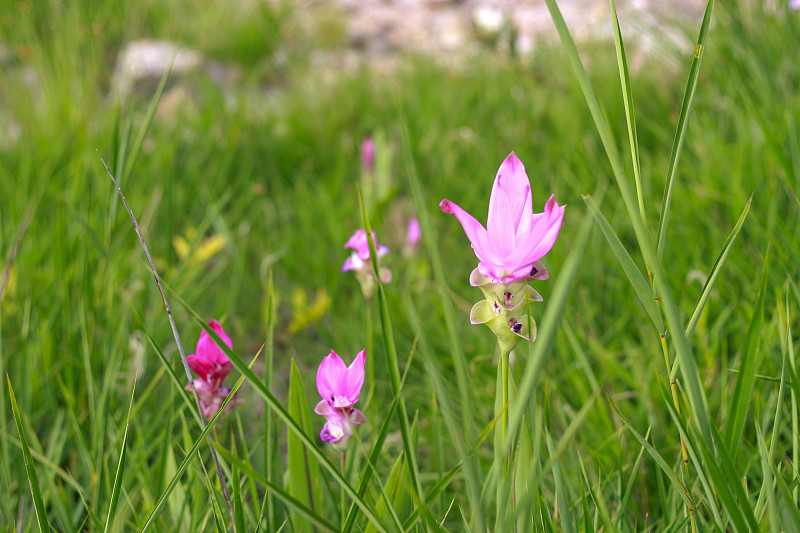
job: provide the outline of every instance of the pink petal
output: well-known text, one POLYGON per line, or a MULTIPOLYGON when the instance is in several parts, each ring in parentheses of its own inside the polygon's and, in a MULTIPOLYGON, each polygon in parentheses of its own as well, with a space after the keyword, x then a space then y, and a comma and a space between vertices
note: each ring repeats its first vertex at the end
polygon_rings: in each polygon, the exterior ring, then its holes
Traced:
MULTIPOLYGON (((196 348, 196 355, 206 359, 210 362, 222 365, 228 362, 228 359, 224 352, 205 330, 202 330, 196 348)), ((211 329, 219 336, 228 347, 232 349, 232 342, 230 338, 224 331, 218 321, 212 319, 208 324, 211 329)))
POLYGON ((409 247, 413 247, 417 245, 420 239, 421 235, 421 231, 419 221, 415 216, 409 219, 407 230, 406 243, 409 247))
POLYGON ((345 272, 351 270, 356 270, 360 269, 364 262, 358 257, 357 253, 353 253, 350 257, 347 258, 342 267, 340 272, 345 272))
POLYGON ((448 214, 454 214, 462 226, 478 258, 483 261, 483 260, 496 257, 489 244, 489 240, 486 230, 482 224, 456 204, 444 198, 439 205, 442 211, 448 214))
POLYGON ((366 423, 366 419, 365 415, 361 411, 357 409, 353 409, 350 414, 349 419, 351 424, 356 425, 361 425, 366 423))
POLYGON ((205 358, 194 354, 187 356, 187 363, 191 370, 201 378, 205 380, 209 375, 213 374, 215 367, 213 363, 205 358))
POLYGON ((501 165, 496 176, 490 199, 487 226, 488 237, 492 247, 501 256, 506 256, 514 250, 518 225, 529 226, 532 211, 530 195, 530 184, 522 163, 512 151, 501 165))
POLYGON ((361 350, 346 371, 345 385, 345 396, 354 403, 358 400, 365 377, 365 368, 366 350, 361 350))
POLYGON ((564 213, 564 206, 559 206, 553 194, 546 204, 544 213, 534 216, 535 220, 525 240, 518 243, 515 251, 504 259, 504 264, 510 270, 515 270, 523 266, 531 264, 547 254, 555 243, 562 224, 564 213))
POLYGON ((347 368, 341 358, 332 350, 330 354, 323 359, 318 369, 316 380, 318 392, 323 399, 332 401, 334 397, 343 395, 339 386, 341 377, 345 375, 347 368))
POLYGON ((329 404, 327 400, 324 399, 317 403, 314 409, 314 412, 319 415, 326 416, 330 416, 335 414, 336 410, 329 404))

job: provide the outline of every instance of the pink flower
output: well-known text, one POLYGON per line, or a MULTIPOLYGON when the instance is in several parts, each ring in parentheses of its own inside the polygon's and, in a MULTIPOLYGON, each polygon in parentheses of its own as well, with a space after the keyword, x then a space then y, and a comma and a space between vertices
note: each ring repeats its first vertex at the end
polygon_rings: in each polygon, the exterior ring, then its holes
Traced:
MULTIPOLYGON (((231 388, 221 386, 233 367, 223 351, 205 330, 202 330, 197 344, 196 353, 187 357, 188 366, 201 378, 193 381, 194 387, 200 401, 201 410, 206 418, 211 418, 218 412, 223 402, 231 392, 231 388)), ((230 338, 216 320, 212 319, 207 325, 232 349, 232 343, 230 338)), ((228 404, 226 411, 232 410, 234 406, 242 402, 235 396, 228 404)), ((186 389, 191 391, 191 385, 187 385, 186 389)))
MULTIPOLYGON (((344 246, 354 250, 351 255, 344 263, 341 272, 354 271, 361 286, 362 292, 368 299, 373 294, 376 287, 375 278, 370 260, 370 254, 367 234, 363 229, 359 229, 350 238, 344 246)), ((372 235, 375 245, 377 253, 379 259, 388 253, 389 249, 385 246, 378 243, 373 231, 372 235)), ((391 272, 388 268, 379 267, 381 283, 388 283, 392 280, 391 272)))
POLYGON ((416 217, 410 217, 408 224, 406 242, 407 247, 412 248, 416 247, 420 240, 421 235, 421 231, 419 222, 416 217))
MULTIPOLYGON (((223 382, 233 367, 223 351, 205 330, 203 330, 197 343, 196 353, 188 356, 187 361, 190 368, 202 379, 211 383, 217 383, 217 387, 223 382)), ((212 319, 207 325, 219 336, 228 347, 232 349, 232 342, 230 338, 224 331, 218 321, 212 319)))
MULTIPOLYGON (((353 270, 362 270, 365 266, 372 268, 365 263, 370 259, 370 253, 367 235, 363 229, 359 229, 352 235, 344 246, 345 249, 349 248, 354 250, 350 257, 346 260, 342 267, 342 272, 353 270)), ((375 243, 377 253, 379 258, 385 255, 389 250, 387 247, 378 243, 373 231, 372 236, 375 243)))
POLYGON ((557 205, 554 194, 547 200, 544 213, 533 213, 530 183, 523 164, 513 152, 502 163, 495 179, 489 203, 487 228, 460 207, 444 198, 439 205, 443 212, 455 215, 461 224, 479 260, 478 272, 495 283, 507 283, 532 277, 531 270, 535 262, 549 252, 556 240, 563 220, 564 206, 557 205))
POLYGON ((358 402, 361 389, 363 385, 365 376, 365 350, 360 351, 348 368, 339 356, 332 349, 330 354, 324 358, 318 369, 316 380, 318 392, 324 398, 315 406, 315 413, 326 417, 326 422, 320 436, 325 443, 336 443, 338 447, 345 446, 348 440, 353 433, 354 427, 365 423, 366 419, 362 412, 352 407, 358 402))
POLYGON ((371 137, 365 137, 361 145, 361 161, 362 169, 370 173, 374 169, 375 151, 375 143, 371 137))

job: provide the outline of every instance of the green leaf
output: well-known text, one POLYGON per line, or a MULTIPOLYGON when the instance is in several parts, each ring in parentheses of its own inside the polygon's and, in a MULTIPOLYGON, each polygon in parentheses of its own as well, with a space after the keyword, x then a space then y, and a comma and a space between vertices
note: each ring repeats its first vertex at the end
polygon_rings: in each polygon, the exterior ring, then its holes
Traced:
POLYGON ((22 420, 9 375, 7 373, 7 381, 12 411, 14 420, 17 427, 25 465, 25 469, 34 504, 39 531, 49 533, 51 529, 47 516, 40 488, 39 481, 25 434, 22 420))
POLYGON ((582 195, 584 200, 624 271, 651 320, 659 334, 664 333, 664 326, 658 306, 650 284, 642 274, 607 220, 590 195, 582 195))
POLYGON ((750 406, 752 402, 752 392, 754 387, 756 376, 759 341, 761 334, 768 267, 769 259, 765 257, 761 282, 758 298, 751 317, 741 354, 739 371, 737 375, 733 393, 729 407, 729 418, 725 428, 725 440, 731 450, 739 449, 738 444, 742 435, 750 406))
POLYGON ((688 508, 694 511, 695 505, 687 488, 680 480, 678 476, 653 446, 636 430, 624 416, 614 401, 608 396, 608 401, 619 418, 641 445, 655 461, 657 465, 661 468, 670 480, 673 485, 678 491, 688 508))
POLYGON ((131 420, 131 415, 135 393, 136 383, 136 379, 134 379, 133 389, 131 393, 131 397, 128 410, 125 429, 122 440, 118 463, 112 489, 107 517, 104 529, 105 533, 109 531, 112 525, 119 498, 122 481, 124 473, 127 444, 127 438, 131 420))
POLYGON ((749 212, 753 196, 751 194, 734 228, 729 235, 709 274, 699 298, 696 304, 692 315, 686 327, 686 337, 690 340, 707 301, 711 294, 712 289, 723 268, 738 234, 749 212))
MULTIPOLYGON (((423 240, 431 262, 449 343, 451 357, 455 370, 460 409, 463 414, 460 432, 454 432, 453 417, 446 416, 445 412, 449 405, 441 383, 433 382, 442 409, 442 413, 459 457, 464 463, 464 474, 469 502, 470 518, 473 529, 482 530, 486 528, 485 513, 481 496, 481 471, 476 457, 467 454, 464 442, 471 442, 475 435, 473 388, 471 382, 469 368, 462 344, 456 321, 457 316, 454 309, 444 269, 439 245, 429 213, 430 198, 424 193, 412 157, 412 149, 407 124, 401 114, 402 143, 406 169, 420 224, 423 240)), ((423 354, 434 353, 423 349, 423 354)))
POLYGON ((666 235, 675 179, 683 145, 688 127, 689 118, 699 77, 699 72, 704 52, 708 30, 710 25, 713 8, 714 0, 708 0, 697 43, 688 79, 672 149, 662 203, 661 216, 659 222, 657 245, 657 260, 661 261, 666 240, 666 235))
MULTIPOLYGON (((614 0, 610 0, 610 6, 614 36, 615 47, 626 119, 634 178, 641 220, 645 222, 645 212, 641 179, 638 139, 632 93, 625 51, 614 0)), ((658 332, 664 332, 662 327, 658 332)))
POLYGON ((649 232, 639 214, 628 182, 613 143, 613 135, 603 116, 576 47, 555 0, 545 0, 570 62, 586 101, 612 168, 613 173, 631 222, 646 265, 652 271, 657 291, 661 296, 662 307, 669 332, 673 332, 674 344, 685 384, 685 388, 694 417, 703 437, 709 445, 713 446, 710 428, 711 423, 707 399, 701 383, 700 373, 681 324, 679 312, 649 232))
MULTIPOLYGON (((298 500, 315 512, 322 499, 322 489, 318 463, 309 453, 300 440, 291 430, 287 429, 288 481, 288 492, 298 500)), ((293 358, 291 364, 289 388, 288 409, 290 415, 298 424, 306 435, 311 439, 312 431, 312 424, 309 407, 299 372, 293 358)), ((309 522, 299 515, 292 513, 292 521, 296 530, 301 531, 309 531, 314 528, 309 522)))
POLYGON ((411 478, 412 492, 412 497, 416 500, 422 501, 423 490, 421 484, 415 446, 411 437, 406 406, 402 391, 400 374, 390 315, 384 287, 381 278, 376 247, 364 202, 359 189, 359 200, 364 228, 367 234, 374 275, 376 281, 380 316, 391 386, 393 394, 399 397, 398 410, 397 415, 400 425, 402 441, 408 464, 408 470, 411 478))
MULTIPOLYGON (((552 462, 553 478, 555 485, 558 502, 558 508, 561 519, 560 521, 561 529, 564 533, 570 533, 574 532, 574 521, 570 507, 572 500, 561 471, 560 465, 558 460, 552 462)), ((548 430, 545 430, 545 438, 548 451, 551 456, 554 454, 554 448, 551 436, 548 430)))

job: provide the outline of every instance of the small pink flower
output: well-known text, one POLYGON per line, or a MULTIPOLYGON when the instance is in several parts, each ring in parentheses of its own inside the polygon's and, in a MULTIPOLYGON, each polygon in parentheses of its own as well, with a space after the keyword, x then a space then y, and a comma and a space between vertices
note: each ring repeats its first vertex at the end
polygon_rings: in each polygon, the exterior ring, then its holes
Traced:
MULTIPOLYGON (((230 372, 233 367, 224 352, 204 329, 197 343, 195 354, 189 355, 187 361, 189 366, 200 378, 210 382, 221 384, 230 372)), ((232 349, 232 342, 230 338, 224 331, 218 321, 212 319, 207 325, 219 336, 228 347, 232 349)))
MULTIPOLYGON (((205 330, 202 330, 197 344, 196 353, 187 357, 187 361, 191 370, 201 378, 192 381, 198 396, 203 414, 206 418, 211 418, 218 412, 223 402, 231 392, 231 388, 221 386, 233 367, 223 351, 205 330)), ((230 338, 216 320, 212 319, 207 325, 217 334, 228 347, 232 349, 232 343, 230 338)), ((226 412, 232 410, 234 406, 242 402, 235 396, 228 404, 226 412)), ((186 389, 191 391, 191 385, 187 385, 186 389)))
POLYGON ((326 422, 320 436, 325 443, 334 443, 338 446, 345 446, 354 431, 354 427, 363 424, 366 420, 362 412, 354 408, 359 399, 360 392, 364 382, 365 374, 364 368, 366 355, 364 349, 358 354, 348 368, 332 349, 330 354, 324 358, 318 369, 316 380, 318 392, 323 398, 315 407, 315 413, 326 417, 326 422))
MULTIPOLYGON (((368 297, 374 292, 375 286, 375 279, 370 261, 370 253, 367 234, 363 229, 359 229, 352 235, 344 246, 345 249, 349 248, 354 250, 344 263, 341 269, 342 272, 350 271, 354 271, 361 285, 363 294, 368 297)), ((373 231, 372 234, 373 239, 379 259, 388 253, 388 247, 378 243, 373 231)), ((379 267, 381 283, 388 283, 392 280, 391 272, 388 268, 379 267)))
POLYGON ((563 221, 564 205, 558 205, 553 194, 546 202, 544 213, 533 213, 530 183, 523 164, 513 152, 502 163, 495 179, 489 203, 487 228, 455 203, 445 199, 439 204, 443 212, 455 215, 461 224, 479 260, 478 272, 495 283, 507 283, 532 277, 531 273, 534 263, 547 254, 555 243, 563 221))
POLYGON ((375 143, 371 137, 365 137, 361 145, 361 161, 362 169, 368 172, 372 172, 374 168, 375 152, 375 143))
POLYGON ((416 247, 420 240, 421 235, 421 231, 419 222, 416 217, 412 217, 409 219, 406 238, 406 244, 408 248, 412 248, 416 247))
MULTIPOLYGON (((344 246, 345 249, 349 248, 355 250, 342 266, 342 272, 350 270, 357 270, 362 269, 370 258, 370 253, 367 235, 363 229, 359 229, 352 235, 344 246)), ((385 246, 378 243, 373 231, 372 235, 378 256, 378 258, 383 257, 390 250, 385 246)))

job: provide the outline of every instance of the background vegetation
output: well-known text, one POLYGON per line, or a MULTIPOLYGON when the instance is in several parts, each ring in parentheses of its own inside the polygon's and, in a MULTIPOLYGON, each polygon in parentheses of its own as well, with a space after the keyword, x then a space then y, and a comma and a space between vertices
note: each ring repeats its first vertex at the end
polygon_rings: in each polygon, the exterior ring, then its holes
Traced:
MULTIPOLYGON (((474 214, 485 213, 494 172, 513 149, 530 175, 536 211, 552 192, 568 209, 558 243, 545 260, 552 279, 535 285, 545 301, 532 309, 541 331, 548 302, 565 302, 524 415, 532 498, 524 509, 531 529, 665 531, 690 528, 683 492, 666 470, 676 471, 696 507, 697 528, 724 531, 755 522, 761 530, 790 531, 798 524, 797 336, 800 192, 800 16, 783 5, 726 2, 715 7, 674 190, 662 265, 683 324, 690 318, 710 272, 752 194, 752 205, 690 340, 715 437, 709 451, 689 407, 680 371, 677 388, 685 439, 696 455, 685 471, 659 334, 581 196, 590 193, 647 279, 637 237, 569 59, 561 46, 540 46, 532 59, 513 59, 486 50, 463 68, 446 68, 419 57, 388 76, 365 68, 352 75, 323 76, 306 61, 316 41, 301 39, 288 7, 233 7, 227 2, 49 2, 0 3, 0 41, 7 49, 0 80, 0 127, 18 124, 18 140, 0 143, 0 370, 10 379, 48 522, 56 531, 140 530, 201 431, 181 388, 169 376, 182 370, 161 300, 129 221, 95 151, 110 164, 139 220, 166 286, 183 341, 190 354, 201 329, 188 310, 223 322, 241 359, 250 362, 274 325, 271 366, 263 352, 252 368, 259 377, 271 376, 271 393, 286 406, 291 360, 296 363, 310 406, 316 402, 315 368, 332 347, 348 361, 367 345, 375 379, 359 404, 371 420, 358 434, 370 450, 393 398, 377 300, 367 309, 355 278, 339 273, 347 237, 362 224, 357 192, 360 141, 374 135, 389 188, 367 197, 370 220, 381 242, 393 249, 384 262, 395 274, 384 293, 394 333, 424 492, 431 490, 456 467, 454 478, 425 508, 447 530, 481 530, 479 506, 495 524, 495 486, 486 480, 480 506, 460 466, 466 448, 482 480, 491 479, 494 444, 476 441, 495 416, 497 345, 488 329, 469 325, 468 312, 481 293, 467 283, 476 260, 459 225, 436 206, 446 196, 474 214), (121 100, 112 90, 113 64, 124 44, 142 36, 175 39, 232 68, 223 84, 203 70, 169 82, 153 117, 147 111, 157 87, 141 87, 121 100), (408 256, 402 254, 405 222, 419 211, 429 243, 408 256), (447 417, 475 430, 457 443, 447 417), (466 354, 469 388, 458 377, 458 350, 466 354), (571 259, 576 270, 557 295, 554 288, 571 259), (654 447, 645 450, 614 408, 654 447), (744 406, 741 438, 731 441, 731 429, 744 406), (718 494, 722 485, 735 486, 733 505, 718 494), (422 201, 412 200, 412 176, 418 176, 422 201), (579 246, 584 220, 592 225, 590 239, 579 246), (270 313, 269 271, 274 279, 274 314, 270 313), (375 328, 375 343, 367 337, 367 312, 375 328), (435 384, 429 364, 440 371, 443 388, 435 384), (443 260, 444 280, 437 276, 436 256, 443 260), (448 323, 457 317, 455 345, 448 323)), ((261 519, 264 478, 287 490, 286 427, 247 380, 238 394, 245 400, 213 433, 248 530, 304 530, 294 505, 275 500, 261 519)), ((693 49, 684 50, 674 71, 656 59, 631 72, 646 223, 655 243, 670 155, 693 49)), ((231 522, 205 444, 152 521, 157 531, 225 530, 231 522)), ((0 518, 7 530, 36 530, 37 515, 6 381, 0 406, 0 518)), ((626 115, 612 41, 581 50, 588 74, 632 188, 626 115)), ((402 523, 417 507, 407 469, 392 468, 409 451, 393 418, 376 470, 402 523)), ((341 522, 338 482, 323 467, 317 513, 338 528, 341 522)), ((359 445, 352 445, 344 474, 355 487, 368 469, 359 445)), ((363 497, 390 531, 390 514, 376 484, 363 497)), ((316 439, 323 420, 314 416, 307 432, 337 467, 339 455, 316 439)), ((520 380, 528 362, 527 347, 519 346, 513 373, 520 380)), ((338 26, 331 21, 316 43, 338 42, 338 26)), ((411 527, 435 529, 427 517, 411 527)), ((675 362, 674 329, 666 335, 675 362)), ((694 42, 701 21, 687 31, 694 42)), ((368 528, 362 513, 355 528, 368 528)))

